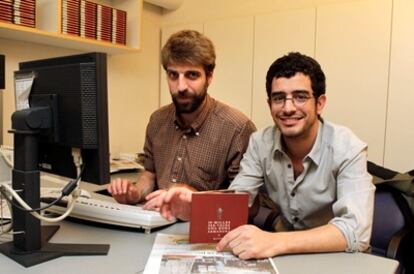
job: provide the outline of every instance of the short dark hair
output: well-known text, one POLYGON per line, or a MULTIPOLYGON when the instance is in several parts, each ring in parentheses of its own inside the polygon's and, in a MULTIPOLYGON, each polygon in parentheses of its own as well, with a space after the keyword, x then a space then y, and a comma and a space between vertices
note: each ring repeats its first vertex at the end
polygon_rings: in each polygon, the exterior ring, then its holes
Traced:
POLYGON ((183 64, 202 65, 207 75, 213 73, 215 66, 215 58, 216 58, 214 46, 209 38, 195 30, 183 30, 171 35, 162 49, 161 54, 161 61, 164 69, 166 70, 168 65, 173 64, 183 64))
POLYGON ((298 52, 290 52, 290 53, 274 61, 271 66, 270 66, 266 76, 266 90, 268 98, 270 98, 273 78, 288 78, 292 77, 299 72, 310 77, 312 90, 313 90, 313 95, 317 98, 321 95, 325 94, 326 85, 325 80, 325 76, 323 72, 319 63, 314 59, 298 52))

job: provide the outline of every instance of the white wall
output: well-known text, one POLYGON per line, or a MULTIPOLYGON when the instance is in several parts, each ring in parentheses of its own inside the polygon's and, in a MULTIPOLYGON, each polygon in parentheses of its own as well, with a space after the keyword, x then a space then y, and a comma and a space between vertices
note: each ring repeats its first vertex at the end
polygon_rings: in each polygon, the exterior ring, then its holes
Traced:
POLYGON ((414 79, 413 75, 414 67, 414 52, 413 48, 414 42, 414 1, 410 0, 395 0, 393 10, 392 38, 390 59, 389 94, 387 104, 388 111, 386 127, 385 160, 384 165, 396 168, 402 167, 402 171, 414 169, 414 116, 413 112, 414 100, 414 79))
POLYGON ((249 15, 256 15, 269 13, 286 10, 309 8, 313 8, 319 6, 338 3, 353 2, 358 2, 364 0, 295 0, 293 1, 279 0, 209 0, 184 0, 181 6, 177 9, 173 11, 165 11, 162 18, 162 22, 163 26, 168 26, 186 24, 191 24, 197 22, 213 21, 214 20, 249 15))
POLYGON ((392 0, 370 0, 364 1, 331 5, 318 8, 316 43, 316 51, 315 56, 324 70, 327 78, 327 106, 324 112, 325 117, 335 122, 349 127, 363 140, 369 144, 369 159, 377 163, 383 163, 384 156, 387 92, 388 94, 388 82, 390 47, 392 0))
POLYGON ((315 8, 300 9, 281 11, 265 14, 255 16, 255 35, 253 69, 253 80, 254 84, 252 92, 252 119, 258 128, 262 128, 273 124, 267 102, 267 95, 265 87, 265 79, 268 68, 275 59, 291 51, 298 51, 314 57, 315 47, 315 32, 316 10, 315 8))
MULTIPOLYGON (((110 144, 112 153, 141 151, 144 141, 144 132, 150 114, 158 107, 171 101, 166 85, 165 76, 159 65, 159 48, 170 34, 182 28, 192 28, 201 30, 211 37, 217 48, 217 68, 214 81, 208 92, 221 100, 242 110, 261 127, 272 123, 265 101, 264 76, 269 65, 274 59, 291 50, 298 50, 315 57, 321 64, 327 75, 328 106, 324 115, 327 119, 349 126, 363 139, 368 142, 370 159, 394 169, 404 171, 414 168, 413 122, 414 116, 410 114, 411 103, 414 98, 411 91, 414 62, 412 47, 414 5, 411 0, 297 0, 293 1, 275 0, 186 0, 176 11, 167 11, 145 3, 143 15, 142 49, 140 53, 110 56, 108 60, 110 144), (159 34, 163 27, 162 42, 159 34)), ((3 92, 3 140, 5 144, 12 144, 12 136, 6 132, 10 127, 10 116, 14 109, 13 87, 11 82, 12 72, 20 61, 72 54, 78 51, 17 42, 0 39, 0 52, 6 55, 6 88, 3 92)))
MULTIPOLYGON (((411 49, 413 33, 412 28, 414 22, 410 15, 414 12, 412 1, 406 0, 308 1, 288 1, 244 0, 211 1, 193 0, 187 1, 176 11, 165 13, 162 18, 163 40, 174 30, 196 26, 214 41, 217 52, 217 66, 215 78, 208 92, 221 100, 240 109, 250 116, 259 128, 272 123, 266 103, 264 82, 267 69, 276 58, 290 51, 300 51, 316 58, 321 64, 327 76, 327 90, 328 104, 323 116, 328 120, 348 126, 369 145, 369 160, 400 171, 406 171, 414 168, 413 117, 405 112, 414 98, 410 89, 412 76, 410 72, 414 66, 411 49)), ((168 98, 168 89, 161 84, 161 98, 168 98)))
POLYGON ((139 54, 129 54, 111 55, 109 58, 108 73, 109 91, 109 113, 110 135, 111 151, 115 154, 122 152, 135 152, 142 151, 145 138, 145 130, 151 113, 159 107, 159 80, 160 70, 159 66, 160 60, 160 35, 161 9, 152 5, 144 3, 142 37, 142 48, 139 54))

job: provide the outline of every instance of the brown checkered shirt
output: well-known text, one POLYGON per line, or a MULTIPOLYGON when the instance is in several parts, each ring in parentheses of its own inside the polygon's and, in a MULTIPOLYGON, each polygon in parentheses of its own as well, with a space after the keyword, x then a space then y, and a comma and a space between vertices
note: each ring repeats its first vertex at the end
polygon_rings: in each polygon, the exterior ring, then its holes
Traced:
POLYGON ((202 111, 189 128, 184 129, 176 115, 175 106, 171 104, 161 108, 152 114, 146 131, 146 139, 144 147, 145 159, 144 165, 146 170, 156 174, 157 189, 165 189, 175 183, 185 183, 200 191, 205 190, 227 188, 230 182, 239 171, 239 163, 247 147, 250 135, 256 129, 254 124, 241 112, 207 96, 207 101, 202 111))

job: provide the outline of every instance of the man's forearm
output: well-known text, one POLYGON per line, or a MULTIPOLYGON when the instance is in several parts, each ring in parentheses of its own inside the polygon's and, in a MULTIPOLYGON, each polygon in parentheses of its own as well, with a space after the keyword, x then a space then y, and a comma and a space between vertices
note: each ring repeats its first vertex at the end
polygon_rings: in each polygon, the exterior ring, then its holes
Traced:
POLYGON ((155 174, 152 173, 148 171, 143 171, 143 173, 139 179, 136 185, 139 195, 139 200, 136 202, 141 202, 145 200, 145 197, 155 189, 155 174))
POLYGON ((298 253, 330 252, 341 251, 346 251, 347 243, 345 238, 341 231, 335 226, 331 224, 327 224, 320 227, 302 231, 286 232, 280 232, 280 234, 284 234, 284 249, 286 249, 282 251, 283 254, 298 253))

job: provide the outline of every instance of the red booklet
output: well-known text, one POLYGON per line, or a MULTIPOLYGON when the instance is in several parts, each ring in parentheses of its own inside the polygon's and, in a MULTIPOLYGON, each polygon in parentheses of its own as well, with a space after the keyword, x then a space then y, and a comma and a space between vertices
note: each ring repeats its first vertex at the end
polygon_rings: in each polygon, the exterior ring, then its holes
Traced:
POLYGON ((231 193, 209 192, 197 192, 192 195, 191 211, 190 234, 190 243, 214 243, 220 241, 225 234, 231 230, 239 226, 247 223, 248 217, 248 201, 249 195, 246 193, 231 193))

